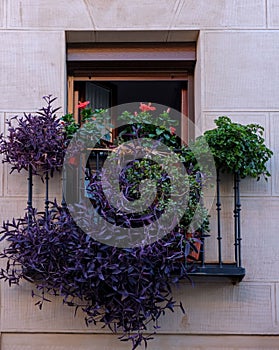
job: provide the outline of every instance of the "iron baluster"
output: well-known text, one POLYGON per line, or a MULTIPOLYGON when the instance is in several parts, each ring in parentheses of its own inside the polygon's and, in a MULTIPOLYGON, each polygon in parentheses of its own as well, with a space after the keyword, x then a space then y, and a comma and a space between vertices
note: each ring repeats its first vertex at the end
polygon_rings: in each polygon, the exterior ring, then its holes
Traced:
MULTIPOLYGON (((201 237, 200 235, 201 245, 200 255, 201 267, 204 268, 205 266, 205 237, 206 237, 204 233, 204 222, 202 222, 201 227, 201 237)), ((202 177, 200 173, 198 173, 198 181, 200 182, 199 195, 199 200, 201 208, 203 209, 204 205, 203 194, 203 188, 202 177)))
POLYGON ((241 219, 240 214, 241 210, 240 193, 240 178, 239 173, 237 173, 235 174, 236 200, 236 206, 237 220, 236 225, 237 223, 237 253, 238 257, 237 264, 238 267, 241 267, 242 262, 241 259, 241 239, 242 241, 241 234, 241 219))
POLYGON ((64 194, 63 192, 62 194, 61 207, 64 209, 66 209, 67 206, 64 194))
POLYGON ((205 242, 203 226, 202 224, 201 229, 201 238, 200 236, 201 244, 200 259, 201 261, 201 267, 205 267, 205 242))
POLYGON ((62 193, 61 206, 64 210, 66 207, 66 202, 64 193, 66 192, 66 177, 65 164, 62 169, 62 176, 61 180, 62 184, 62 193))
POLYGON ((33 174, 31 165, 29 165, 28 170, 28 198, 27 202, 28 220, 28 227, 31 223, 32 217, 33 199, 33 174))
POLYGON ((95 161, 96 161, 96 168, 93 170, 95 170, 95 174, 98 174, 99 173, 100 161, 99 154, 100 156, 100 151, 95 150, 93 153, 95 161))
POLYGON ((238 235, 238 220, 237 201, 237 186, 236 177, 236 173, 234 173, 234 237, 235 255, 235 259, 236 265, 237 267, 239 263, 238 248, 238 239, 237 241, 238 235))
POLYGON ((46 218, 48 217, 49 213, 49 176, 48 172, 46 172, 45 177, 45 214, 46 218))
POLYGON ((217 230, 218 250, 218 262, 220 267, 222 267, 222 242, 221 221, 221 208, 220 189, 220 172, 219 167, 216 172, 216 177, 217 197, 216 205, 217 215, 217 230))

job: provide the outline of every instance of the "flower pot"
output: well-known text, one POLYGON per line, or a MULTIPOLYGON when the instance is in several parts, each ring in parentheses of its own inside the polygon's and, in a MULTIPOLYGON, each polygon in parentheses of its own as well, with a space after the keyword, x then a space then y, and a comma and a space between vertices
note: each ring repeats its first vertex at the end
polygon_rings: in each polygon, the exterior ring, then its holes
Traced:
POLYGON ((187 262, 199 261, 200 256, 200 252, 202 244, 201 240, 200 239, 200 234, 199 232, 195 232, 193 233, 188 233, 187 232, 186 237, 189 241, 190 245, 190 251, 187 257, 187 262))

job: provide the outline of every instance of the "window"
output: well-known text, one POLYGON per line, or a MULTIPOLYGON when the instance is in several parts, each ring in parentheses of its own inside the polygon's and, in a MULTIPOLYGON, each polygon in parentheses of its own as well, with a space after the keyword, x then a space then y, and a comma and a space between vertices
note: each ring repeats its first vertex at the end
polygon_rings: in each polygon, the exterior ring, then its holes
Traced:
POLYGON ((173 43, 157 44, 149 43, 143 44, 139 43, 135 44, 73 44, 69 45, 67 50, 68 70, 68 112, 73 113, 78 121, 78 111, 76 107, 78 101, 89 100, 94 108, 106 108, 132 102, 150 102, 162 104, 181 112, 180 129, 183 140, 187 141, 194 136, 193 131, 184 115, 194 122, 193 93, 193 71, 195 63, 195 43, 173 43))

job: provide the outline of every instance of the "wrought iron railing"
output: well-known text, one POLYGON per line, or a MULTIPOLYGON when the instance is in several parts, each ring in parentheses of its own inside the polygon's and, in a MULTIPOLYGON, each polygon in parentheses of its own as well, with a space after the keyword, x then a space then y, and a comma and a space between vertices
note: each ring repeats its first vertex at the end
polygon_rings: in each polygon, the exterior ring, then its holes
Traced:
MULTIPOLYGON (((238 173, 234 173, 234 179, 232 185, 233 188, 234 206, 233 210, 231 214, 231 219, 234 220, 234 232, 229 232, 233 237, 233 246, 231 248, 232 252, 234 249, 234 261, 228 262, 223 262, 223 239, 222 220, 221 215, 222 211, 221 178, 220 170, 217 168, 216 175, 216 209, 217 213, 216 217, 217 223, 217 235, 216 239, 217 247, 217 262, 206 262, 206 243, 208 239, 214 239, 211 235, 202 233, 200 237, 202 244, 202 248, 200 252, 198 260, 192 264, 191 269, 189 274, 195 276, 216 276, 229 278, 234 282, 238 282, 242 280, 245 275, 245 270, 242 266, 241 253, 241 218, 240 214, 241 212, 240 189, 240 177, 238 173)), ((90 155, 91 163, 91 170, 96 171, 100 171, 105 158, 107 157, 109 151, 101 150, 93 150, 90 155)))
POLYGON ((234 232, 228 233, 234 236, 232 250, 234 249, 234 261, 228 263, 223 261, 223 234, 221 214, 222 212, 221 179, 220 170, 217 168, 216 177, 216 209, 217 213, 216 217, 217 223, 217 235, 216 239, 217 243, 217 262, 206 262, 206 239, 202 238, 203 246, 200 261, 196 262, 193 270, 189 275, 224 277, 230 278, 234 282, 238 282, 242 280, 245 275, 245 270, 242 266, 241 251, 241 220, 240 181, 240 177, 238 173, 234 173, 232 188, 233 186, 234 207, 230 217, 234 220, 234 232))
MULTIPOLYGON (((233 237, 233 246, 231 248, 234 252, 234 261, 228 263, 223 261, 223 234, 221 214, 222 213, 221 178, 219 169, 217 169, 216 184, 216 209, 217 231, 216 235, 217 253, 217 257, 216 262, 208 262, 206 258, 207 252, 207 243, 209 239, 216 239, 211 235, 202 233, 200 237, 202 249, 199 254, 199 258, 194 262, 190 262, 191 268, 189 274, 191 276, 205 276, 226 277, 230 279, 234 282, 238 282, 242 280, 245 275, 245 270, 242 266, 241 252, 241 244, 242 240, 241 235, 241 212, 240 189, 240 177, 238 173, 234 173, 234 178, 232 186, 233 188, 234 205, 231 217, 234 222, 234 232, 229 232, 233 237)), ((111 150, 101 149, 95 149, 91 151, 90 156, 87 161, 87 165, 91 172, 97 172, 101 170, 103 163, 111 150)), ((30 166, 28 177, 28 195, 27 206, 30 213, 33 206, 33 176, 31 167, 30 166)), ((49 176, 47 172, 44 179, 45 187, 45 215, 48 215, 49 211, 49 176)), ((79 180, 84 182, 82 187, 86 190, 86 179, 83 173, 79 180)), ((63 195, 62 198, 62 206, 66 205, 63 195)), ((187 260, 185 262, 187 265, 187 260)))

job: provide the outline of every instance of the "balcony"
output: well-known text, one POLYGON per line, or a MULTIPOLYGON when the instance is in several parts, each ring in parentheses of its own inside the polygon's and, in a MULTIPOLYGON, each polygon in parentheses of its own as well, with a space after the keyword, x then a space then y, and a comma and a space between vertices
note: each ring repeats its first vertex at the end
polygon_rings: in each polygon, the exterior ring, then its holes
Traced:
MULTIPOLYGON (((234 283, 240 282, 245 275, 245 269, 242 265, 241 252, 241 212, 240 189, 240 177, 235 174, 231 185, 233 189, 233 209, 230 216, 231 224, 230 226, 233 227, 233 232, 226 232, 226 237, 229 236, 229 241, 224 242, 222 211, 223 210, 222 197, 222 178, 227 175, 222 174, 217 169, 216 184, 216 219, 216 227, 216 231, 201 235, 201 249, 197 258, 189 263, 189 259, 185 259, 185 264, 189 269, 189 276, 193 277, 197 276, 202 277, 218 277, 231 280, 234 283), (230 257, 232 257, 228 263, 224 256, 224 250, 230 251, 230 257), (214 259, 207 257, 213 249, 216 253, 214 259)), ((92 149, 88 158, 87 163, 88 168, 91 174, 95 173, 100 171, 108 154, 113 151, 109 149, 92 149)), ((82 176, 80 181, 85 182, 82 176)))

